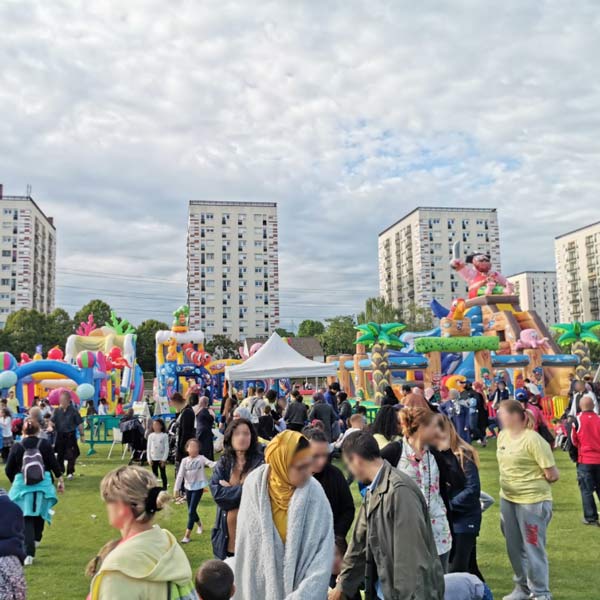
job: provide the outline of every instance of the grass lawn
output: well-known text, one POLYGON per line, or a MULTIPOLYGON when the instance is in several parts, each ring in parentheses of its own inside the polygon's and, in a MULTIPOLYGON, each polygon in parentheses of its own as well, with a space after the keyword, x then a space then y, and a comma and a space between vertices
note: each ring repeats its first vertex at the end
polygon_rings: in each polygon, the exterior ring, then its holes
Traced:
MULTIPOLYGON (((100 480, 107 471, 119 464, 119 458, 106 459, 107 447, 99 446, 99 453, 92 457, 82 456, 75 481, 67 483, 67 490, 57 506, 53 525, 47 529, 33 567, 28 568, 29 598, 34 600, 45 598, 56 600, 85 598, 89 583, 83 574, 87 562, 105 542, 119 535, 107 525, 104 507, 98 492, 100 480)), ((561 479, 554 487, 554 516, 549 533, 549 547, 552 587, 556 600, 578 600, 600 597, 600 570, 597 565, 600 552, 600 529, 580 525, 581 510, 574 466, 563 451, 555 452, 561 472, 561 479)), ((479 539, 479 564, 496 598, 500 598, 512 589, 511 573, 499 527, 499 509, 496 503, 484 516, 483 530, 479 539)), ((196 536, 185 549, 194 570, 204 559, 211 558, 210 532, 215 512, 210 494, 205 494, 200 505, 200 514, 205 527, 203 536, 196 536)), ((497 468, 495 458, 495 443, 481 451, 483 489, 498 499, 497 468)), ((173 506, 160 515, 158 522, 180 537, 185 527, 186 515, 185 506, 173 506)), ((2 472, 0 486, 7 487, 8 483, 2 472)))

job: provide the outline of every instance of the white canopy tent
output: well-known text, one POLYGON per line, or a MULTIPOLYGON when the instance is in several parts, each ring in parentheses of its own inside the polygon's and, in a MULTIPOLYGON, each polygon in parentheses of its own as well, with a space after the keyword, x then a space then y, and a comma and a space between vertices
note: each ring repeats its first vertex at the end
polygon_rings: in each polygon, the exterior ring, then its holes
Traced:
POLYGON ((277 333, 273 333, 269 339, 256 353, 243 363, 225 368, 225 378, 231 381, 245 381, 263 379, 273 379, 335 376, 338 372, 334 364, 317 362, 304 357, 283 340, 277 333))

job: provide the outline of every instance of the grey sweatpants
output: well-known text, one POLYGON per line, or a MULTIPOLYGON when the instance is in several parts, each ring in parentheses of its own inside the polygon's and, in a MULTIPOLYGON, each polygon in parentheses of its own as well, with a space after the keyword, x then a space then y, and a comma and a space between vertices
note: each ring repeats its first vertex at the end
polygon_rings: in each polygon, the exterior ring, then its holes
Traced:
POLYGON ((535 596, 549 596, 549 570, 548 559, 545 547, 547 528, 552 516, 552 501, 546 501, 529 504, 517 504, 501 498, 500 506, 501 514, 501 526, 506 542, 507 551, 514 573, 514 582, 526 592, 530 592, 535 596))

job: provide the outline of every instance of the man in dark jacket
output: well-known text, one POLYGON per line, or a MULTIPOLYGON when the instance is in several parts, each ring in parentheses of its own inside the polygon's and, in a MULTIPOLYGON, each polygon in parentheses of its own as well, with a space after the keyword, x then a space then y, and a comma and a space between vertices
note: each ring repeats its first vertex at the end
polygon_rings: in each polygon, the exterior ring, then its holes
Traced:
POLYGON ((179 393, 174 393, 171 399, 171 403, 175 408, 177 416, 176 451, 175 468, 176 474, 178 470, 179 464, 187 454, 185 447, 190 438, 195 438, 195 414, 193 409, 179 393))
POLYGON ((67 478, 72 480, 75 470, 76 460, 80 453, 77 438, 77 430, 79 430, 81 443, 85 443, 83 420, 79 412, 72 403, 69 391, 62 391, 59 397, 59 406, 54 412, 51 419, 56 433, 55 450, 58 461, 62 466, 67 460, 67 478))
POLYGON ((577 476, 581 494, 584 515, 583 524, 599 526, 597 507, 593 494, 600 489, 600 417, 594 411, 594 402, 591 396, 583 396, 580 400, 580 407, 581 411, 571 428, 571 439, 573 444, 577 449, 577 476))
POLYGON ((308 418, 308 409, 299 391, 295 390, 291 393, 293 399, 290 403, 284 415, 284 419, 288 428, 295 431, 301 431, 305 425, 308 418))
POLYGON ((324 433, 317 429, 312 428, 302 432, 309 439, 313 455, 313 476, 322 486, 329 501, 332 510, 334 522, 334 532, 336 536, 346 537, 353 523, 355 511, 354 501, 348 484, 340 469, 331 464, 331 459, 329 444, 324 433))
POLYGON ((333 382, 328 386, 328 390, 325 392, 324 397, 325 401, 331 406, 337 419, 339 418, 337 401, 337 393, 340 392, 340 386, 338 382, 333 382))
POLYGON ((309 415, 309 421, 318 420, 324 424, 324 429, 328 442, 332 442, 333 429, 334 425, 337 421, 337 417, 332 408, 325 400, 324 396, 320 393, 313 394, 313 407, 309 415))
POLYGON ((214 460, 214 451, 213 428, 215 420, 214 414, 209 407, 209 398, 205 396, 200 398, 198 403, 199 409, 196 415, 195 425, 196 427, 196 437, 200 444, 200 453, 207 458, 212 461, 214 460))
POLYGON ((395 469, 381 458, 378 444, 370 433, 362 431, 348 435, 342 446, 344 461, 355 478, 368 485, 366 498, 360 510, 336 588, 328 594, 329 600, 340 600, 345 597, 352 597, 364 580, 366 600, 405 598, 413 598, 421 600, 444 600, 444 580, 442 566, 438 556, 424 498, 420 490, 408 476, 395 469))

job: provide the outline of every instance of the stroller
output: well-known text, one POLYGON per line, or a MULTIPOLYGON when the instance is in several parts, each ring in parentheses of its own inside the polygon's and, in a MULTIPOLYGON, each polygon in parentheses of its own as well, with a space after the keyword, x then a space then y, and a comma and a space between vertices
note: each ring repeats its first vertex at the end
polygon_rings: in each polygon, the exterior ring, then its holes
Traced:
POLYGON ((179 424, 177 419, 173 419, 168 426, 167 432, 168 436, 169 453, 168 456, 167 461, 174 464, 176 462, 177 448, 177 435, 179 424))
POLYGON ((121 421, 119 427, 123 435, 122 439, 122 443, 128 445, 132 452, 131 458, 128 464, 132 464, 139 461, 140 465, 144 464, 146 457, 147 444, 145 436, 145 430, 143 425, 138 418, 133 418, 127 420, 121 421))

